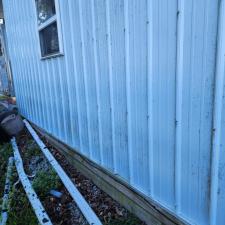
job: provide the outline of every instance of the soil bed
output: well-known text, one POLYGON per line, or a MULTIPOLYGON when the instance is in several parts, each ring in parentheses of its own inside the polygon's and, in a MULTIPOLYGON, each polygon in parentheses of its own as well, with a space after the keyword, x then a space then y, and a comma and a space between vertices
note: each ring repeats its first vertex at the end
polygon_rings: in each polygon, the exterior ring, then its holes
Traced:
MULTIPOLYGON (((43 204, 53 224, 60 225, 60 224, 67 225, 80 224, 84 225, 88 224, 79 209, 73 201, 69 194, 49 164, 33 139, 27 130, 17 138, 17 143, 19 147, 23 160, 26 173, 30 176, 35 190, 40 197, 43 204), (62 193, 62 197, 58 198, 48 193, 52 189, 62 193)), ((130 213, 123 207, 95 185, 92 181, 81 174, 72 166, 68 162, 65 157, 47 143, 46 144, 49 149, 68 175, 102 222, 103 224, 118 225, 144 225, 145 223, 140 221, 139 219, 130 213)))
POLYGON ((86 221, 78 208, 75 216, 73 212, 75 210, 71 207, 72 203, 72 199, 57 175, 54 171, 49 163, 29 133, 25 130, 26 131, 17 138, 17 142, 23 161, 26 174, 29 175, 33 187, 40 199, 53 224, 59 225, 62 224, 68 225, 75 224, 87 224, 86 221), (50 190, 55 190, 62 194, 62 197, 58 198, 50 194, 50 190))
POLYGON ((55 149, 51 147, 51 152, 60 163, 63 168, 67 173, 75 184, 78 189, 88 202, 89 204, 104 224, 111 224, 111 225, 115 224, 140 225, 144 225, 145 223, 140 221, 137 217, 127 211, 127 210, 114 200, 107 194, 96 186, 91 180, 87 178, 79 172, 72 166, 69 163, 66 158, 55 149))
MULTIPOLYGON (((23 160, 25 172, 29 177, 33 187, 37 193, 53 224, 58 225, 75 225, 79 224, 84 225, 88 224, 86 220, 64 186, 61 182, 58 176, 54 171, 49 163, 27 130, 26 130, 17 137, 17 143, 23 160), (53 190, 62 195, 57 197, 49 193, 53 190)), ((77 171, 74 167, 70 165, 66 158, 44 140, 49 149, 61 165, 81 193, 100 219, 103 224, 116 225, 145 225, 139 219, 130 213, 108 195, 100 189, 90 180, 77 171)), ((18 180, 18 176, 14 167, 12 182, 13 186, 10 193, 10 204, 9 217, 7 225, 34 225, 38 224, 37 219, 29 202, 21 184, 18 180)), ((4 190, 5 180, 5 176, 7 168, 8 158, 13 154, 10 143, 4 145, 0 146, 0 206, 4 190)))

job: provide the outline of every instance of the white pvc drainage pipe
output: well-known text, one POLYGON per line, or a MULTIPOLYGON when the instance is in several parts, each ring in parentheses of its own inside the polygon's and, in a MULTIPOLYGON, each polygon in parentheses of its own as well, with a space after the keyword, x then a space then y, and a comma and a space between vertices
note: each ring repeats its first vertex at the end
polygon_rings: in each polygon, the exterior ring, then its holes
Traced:
POLYGON ((9 196, 11 185, 11 181, 10 181, 12 174, 12 170, 14 158, 12 157, 10 157, 8 161, 8 164, 6 177, 4 193, 2 205, 2 209, 0 225, 5 225, 7 223, 8 215, 8 208, 9 196))
POLYGON ((99 219, 83 197, 73 183, 65 172, 45 145, 41 140, 37 134, 26 120, 24 120, 24 122, 27 128, 41 149, 43 153, 46 157, 60 178, 72 197, 81 211, 90 225, 102 225, 101 221, 99 219))
POLYGON ((14 152, 14 156, 16 168, 21 182, 26 193, 30 202, 37 217, 40 224, 43 225, 52 225, 52 224, 49 217, 48 216, 38 197, 33 189, 31 184, 29 180, 24 171, 22 159, 19 152, 16 142, 14 137, 11 141, 13 148, 14 152))

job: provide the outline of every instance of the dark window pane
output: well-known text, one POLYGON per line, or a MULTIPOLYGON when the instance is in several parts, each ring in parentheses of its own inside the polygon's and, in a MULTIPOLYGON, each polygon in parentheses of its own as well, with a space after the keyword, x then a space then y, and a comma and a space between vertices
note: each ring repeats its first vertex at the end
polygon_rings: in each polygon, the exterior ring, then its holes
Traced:
POLYGON ((54 15, 55 15, 56 11, 55 13, 55 5, 54 0, 36 0, 37 13, 38 17, 38 25, 40 25, 46 21, 47 20, 54 15))
POLYGON ((59 53, 59 42, 58 38, 57 23, 55 22, 45 28, 40 31, 41 50, 42 56, 45 56, 57 53, 59 53))

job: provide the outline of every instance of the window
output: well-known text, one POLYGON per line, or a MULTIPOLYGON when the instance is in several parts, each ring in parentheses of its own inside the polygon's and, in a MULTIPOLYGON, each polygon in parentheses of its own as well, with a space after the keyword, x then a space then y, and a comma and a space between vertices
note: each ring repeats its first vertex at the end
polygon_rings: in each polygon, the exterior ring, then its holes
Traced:
POLYGON ((62 50, 61 37, 58 35, 61 33, 59 29, 59 19, 57 13, 58 15, 58 4, 57 0, 35 0, 37 13, 37 19, 39 38, 40 42, 41 56, 42 58, 46 58, 54 56, 60 55, 62 54, 62 50))

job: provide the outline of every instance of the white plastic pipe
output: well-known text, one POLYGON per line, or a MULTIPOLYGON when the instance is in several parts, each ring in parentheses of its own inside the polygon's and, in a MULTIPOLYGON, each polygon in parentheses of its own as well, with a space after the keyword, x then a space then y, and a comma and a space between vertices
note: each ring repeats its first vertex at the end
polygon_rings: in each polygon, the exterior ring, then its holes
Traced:
POLYGON ((102 223, 88 204, 84 198, 80 193, 71 180, 54 157, 50 152, 43 142, 41 140, 37 134, 26 120, 24 120, 24 122, 27 128, 41 149, 43 153, 46 157, 60 178, 70 194, 85 217, 89 224, 94 225, 101 225, 102 223))
POLYGON ((5 185, 4 194, 2 204, 1 223, 0 221, 0 223, 1 225, 5 225, 7 221, 8 217, 8 208, 9 196, 11 185, 10 179, 11 179, 12 174, 12 170, 14 158, 12 157, 10 157, 8 163, 6 178, 5 185))
POLYGON ((16 142, 14 137, 11 141, 13 147, 15 163, 18 174, 21 182, 29 200, 36 215, 38 220, 41 225, 52 225, 51 221, 46 212, 32 186, 24 170, 23 165, 22 159, 19 152, 16 142))

